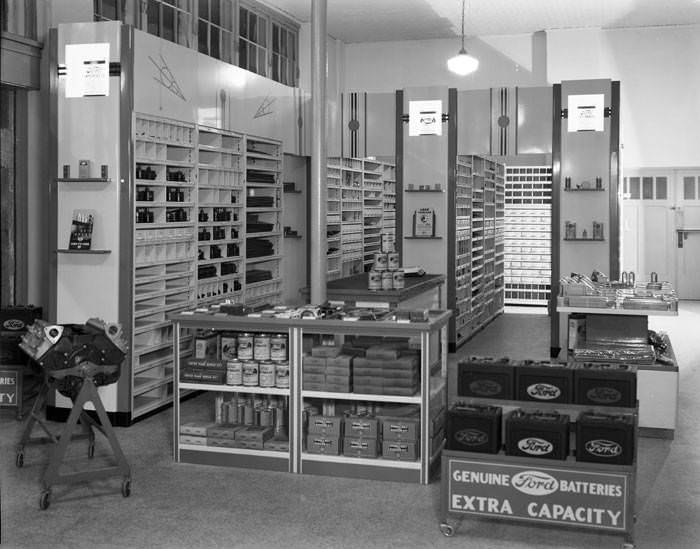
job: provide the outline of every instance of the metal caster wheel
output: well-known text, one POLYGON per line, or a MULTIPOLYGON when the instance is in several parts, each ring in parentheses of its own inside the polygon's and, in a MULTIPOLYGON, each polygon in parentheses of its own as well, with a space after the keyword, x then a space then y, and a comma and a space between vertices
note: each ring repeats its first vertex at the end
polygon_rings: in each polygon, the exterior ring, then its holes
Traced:
POLYGON ((17 453, 16 458, 16 467, 21 468, 23 467, 24 463, 24 455, 21 451, 17 453))
POLYGON ((121 490, 123 497, 129 497, 131 493, 131 480, 129 479, 124 479, 122 483, 121 490))
POLYGON ((93 457, 94 459, 95 450, 95 446, 94 444, 90 444, 88 448, 88 458, 92 459, 93 457))
POLYGON ((447 523, 443 523, 441 524, 440 525, 440 529, 443 535, 447 537, 451 537, 454 535, 455 531, 454 527, 451 525, 447 523))
POLYGON ((50 491, 45 491, 43 492, 42 492, 40 497, 39 506, 41 510, 45 510, 49 507, 50 503, 50 491))

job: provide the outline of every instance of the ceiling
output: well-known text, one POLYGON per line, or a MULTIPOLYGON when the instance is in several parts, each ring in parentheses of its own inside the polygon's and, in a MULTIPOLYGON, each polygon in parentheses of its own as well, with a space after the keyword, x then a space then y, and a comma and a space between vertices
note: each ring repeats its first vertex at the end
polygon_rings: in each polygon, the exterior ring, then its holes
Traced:
MULTIPOLYGON (((700 0, 466 0, 465 35, 469 36, 530 33, 542 30, 588 28, 617 28, 700 24, 700 0)), ((346 43, 435 39, 459 36, 461 20, 461 0, 327 0, 327 34, 346 43)), ((263 3, 283 12, 302 23, 310 21, 310 7, 313 0, 263 0, 263 3)))

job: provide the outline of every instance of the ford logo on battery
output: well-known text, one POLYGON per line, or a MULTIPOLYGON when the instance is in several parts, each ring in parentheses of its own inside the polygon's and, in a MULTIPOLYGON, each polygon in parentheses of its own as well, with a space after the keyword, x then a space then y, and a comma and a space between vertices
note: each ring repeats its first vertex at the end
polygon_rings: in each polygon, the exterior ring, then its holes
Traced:
POLYGON ((548 454, 552 452, 554 448, 553 444, 543 439, 535 437, 530 437, 519 440, 517 446, 523 452, 532 455, 539 456, 548 454))
POLYGON ((511 480, 512 486, 518 490, 526 494, 536 496, 543 496, 551 494, 558 490, 558 482, 555 478, 548 474, 540 471, 522 471, 514 475, 511 480))
POLYGON ((19 331, 25 329, 26 325, 25 322, 19 319, 8 319, 3 322, 3 326, 6 330, 15 331, 19 331))
POLYGON ((469 385, 469 388, 472 393, 483 396, 493 396, 498 394, 502 392, 502 386, 498 383, 492 380, 488 379, 482 379, 471 382, 469 385))
POLYGON ((464 429, 455 433, 454 438, 458 443, 468 446, 475 446, 484 444, 488 441, 488 436, 485 432, 475 429, 464 429))
POLYGON ((537 383, 527 387, 526 392, 531 397, 540 400, 552 400, 558 398, 561 394, 561 390, 556 386, 546 383, 537 383))
POLYGON ((621 445, 613 441, 602 439, 598 439, 594 440, 586 441, 585 447, 586 451, 591 454, 599 457, 610 458, 618 456, 622 453, 622 449, 621 445))
POLYGON ((586 396, 590 401, 602 404, 610 404, 618 402, 622 399, 622 393, 615 388, 602 386, 590 389, 586 392, 586 396))

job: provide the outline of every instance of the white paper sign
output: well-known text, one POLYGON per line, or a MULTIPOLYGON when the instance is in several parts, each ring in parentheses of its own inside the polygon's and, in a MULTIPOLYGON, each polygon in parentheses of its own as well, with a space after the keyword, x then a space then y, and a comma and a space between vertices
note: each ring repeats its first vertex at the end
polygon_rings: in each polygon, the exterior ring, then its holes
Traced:
POLYGON ((105 96, 109 96, 109 43, 93 43, 89 44, 66 44, 65 49, 66 79, 66 97, 105 96))
POLYGON ((442 100, 427 100, 423 101, 409 101, 409 136, 430 135, 442 135, 442 100))
POLYGON ((589 131, 604 131, 604 94, 586 94, 584 95, 568 95, 568 132, 589 131))

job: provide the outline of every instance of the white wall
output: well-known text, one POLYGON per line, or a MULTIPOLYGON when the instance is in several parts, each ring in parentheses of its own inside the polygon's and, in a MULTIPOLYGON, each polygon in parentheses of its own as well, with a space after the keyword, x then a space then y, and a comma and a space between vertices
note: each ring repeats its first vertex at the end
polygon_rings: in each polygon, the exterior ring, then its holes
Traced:
POLYGON ((573 79, 610 78, 621 82, 621 119, 623 127, 624 167, 653 167, 696 166, 700 161, 697 144, 700 140, 700 98, 700 25, 683 27, 666 27, 639 29, 557 31, 548 32, 548 79, 553 83, 573 79))
POLYGON ((533 34, 521 34, 506 36, 484 37, 468 40, 465 45, 469 53, 480 59, 480 69, 472 75, 460 77, 449 72, 446 66, 447 59, 457 54, 461 45, 458 39, 414 41, 384 42, 345 45, 345 89, 349 91, 390 92, 408 87, 445 86, 461 89, 482 89, 505 86, 533 86, 545 84, 533 72, 533 34))

